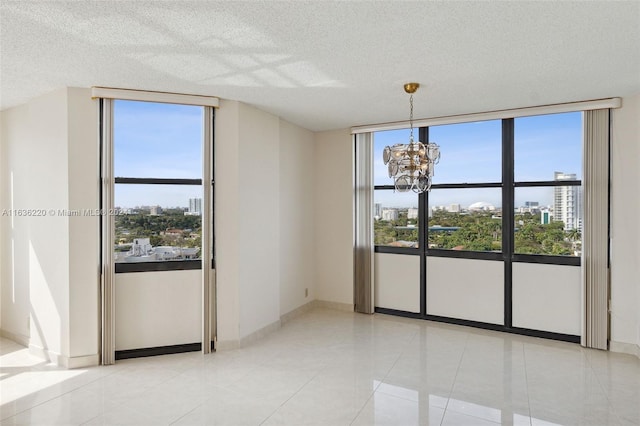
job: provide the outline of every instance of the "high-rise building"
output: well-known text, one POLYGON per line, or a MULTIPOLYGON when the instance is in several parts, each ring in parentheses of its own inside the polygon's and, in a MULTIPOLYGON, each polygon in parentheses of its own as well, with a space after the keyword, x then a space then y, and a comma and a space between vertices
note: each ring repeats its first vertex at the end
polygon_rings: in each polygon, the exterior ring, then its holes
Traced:
POLYGON ((382 219, 386 221, 390 221, 399 219, 398 218, 398 210, 396 209, 383 209, 382 212, 382 219))
MULTIPOLYGON (((567 230, 575 229, 582 230, 582 194, 580 186, 559 186, 554 188, 554 206, 553 215, 554 221, 562 221, 564 224, 564 229, 567 230)), ((576 174, 566 174, 562 172, 554 172, 554 180, 558 181, 567 180, 577 180, 576 174)))
POLYGON ((150 215, 161 215, 163 211, 161 207, 159 206, 151 206, 150 209, 150 215))
POLYGON ((551 217, 551 213, 548 209, 544 209, 542 210, 541 211, 541 224, 549 224, 551 221, 552 215, 551 217))
POLYGON ((190 198, 189 201, 189 212, 188 210, 189 215, 201 215, 202 213, 202 199, 200 198, 190 198))
POLYGON ((382 204, 380 203, 375 203, 374 206, 374 217, 376 217, 380 218, 382 214, 382 204))
POLYGON ((448 211, 454 213, 459 213, 461 209, 461 208, 460 204, 454 203, 449 206, 448 211))
POLYGON ((418 208, 408 208, 407 213, 407 219, 417 219, 418 217, 418 208))

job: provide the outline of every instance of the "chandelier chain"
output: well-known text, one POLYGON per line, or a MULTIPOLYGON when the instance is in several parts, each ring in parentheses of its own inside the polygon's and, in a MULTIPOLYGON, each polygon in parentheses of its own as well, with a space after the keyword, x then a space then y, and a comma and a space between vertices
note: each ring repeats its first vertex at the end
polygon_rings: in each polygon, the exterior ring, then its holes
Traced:
POLYGON ((410 140, 413 141, 413 94, 410 94, 410 140))

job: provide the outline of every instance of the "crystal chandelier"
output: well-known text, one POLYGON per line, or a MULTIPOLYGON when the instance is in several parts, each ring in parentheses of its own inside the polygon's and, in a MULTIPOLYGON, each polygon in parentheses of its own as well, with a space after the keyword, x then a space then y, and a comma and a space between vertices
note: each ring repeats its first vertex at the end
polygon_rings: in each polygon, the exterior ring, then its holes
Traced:
POLYGON ((410 133, 409 142, 405 144, 396 144, 392 146, 386 146, 383 151, 383 156, 384 164, 388 166, 389 177, 393 178, 395 189, 399 192, 406 192, 410 190, 416 193, 421 193, 430 190, 434 173, 434 166, 438 163, 440 156, 439 145, 432 143, 423 143, 419 141, 414 141, 413 134, 413 95, 419 87, 419 83, 406 83, 404 87, 405 92, 410 94, 410 133))

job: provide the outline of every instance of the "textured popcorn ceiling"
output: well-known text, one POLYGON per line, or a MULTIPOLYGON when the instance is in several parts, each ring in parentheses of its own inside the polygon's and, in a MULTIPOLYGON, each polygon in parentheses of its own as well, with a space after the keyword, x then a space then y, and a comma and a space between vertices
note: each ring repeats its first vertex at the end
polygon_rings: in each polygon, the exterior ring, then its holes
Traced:
POLYGON ((401 85, 409 81, 419 81, 423 86, 415 96, 415 116, 420 118, 629 95, 640 92, 640 2, 373 2, 342 2, 78 1, 0 1, 0 106, 3 110, 63 86, 103 86, 219 96, 252 104, 314 131, 408 119, 408 98, 401 85))

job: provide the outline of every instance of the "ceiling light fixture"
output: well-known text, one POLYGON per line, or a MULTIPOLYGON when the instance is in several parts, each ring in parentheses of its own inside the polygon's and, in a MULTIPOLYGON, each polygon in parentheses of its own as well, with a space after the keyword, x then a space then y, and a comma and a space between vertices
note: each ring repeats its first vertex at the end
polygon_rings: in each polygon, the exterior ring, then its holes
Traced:
POLYGON ((406 83, 404 87, 405 92, 410 94, 410 135, 408 144, 396 144, 392 146, 386 146, 383 151, 383 156, 384 164, 388 166, 389 177, 394 179, 395 190, 399 192, 406 192, 410 190, 416 193, 422 193, 430 190, 434 173, 434 166, 438 163, 440 156, 439 145, 432 143, 424 143, 419 141, 415 142, 413 136, 413 95, 420 86, 418 83, 406 83))

